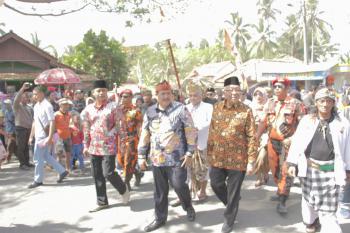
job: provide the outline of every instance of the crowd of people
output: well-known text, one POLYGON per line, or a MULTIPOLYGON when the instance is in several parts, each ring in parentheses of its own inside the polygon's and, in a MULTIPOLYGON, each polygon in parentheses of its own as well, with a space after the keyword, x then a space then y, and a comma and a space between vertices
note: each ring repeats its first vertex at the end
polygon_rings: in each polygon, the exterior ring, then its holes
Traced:
POLYGON ((225 207, 222 232, 227 233, 233 230, 239 207, 241 186, 246 175, 256 174, 256 188, 268 183, 270 171, 277 190, 271 201, 277 201, 276 210, 281 215, 288 214, 287 201, 295 177, 299 177, 302 193, 302 216, 307 232, 342 232, 336 217, 350 218, 350 87, 345 85, 340 93, 330 86, 320 85, 307 92, 294 90, 287 78, 279 77, 272 81, 272 87, 256 87, 250 91, 242 90, 240 80, 234 76, 225 80, 221 90, 205 86, 194 78, 184 89, 182 95, 177 95, 167 80, 155 85, 155 97, 149 89, 134 94, 130 89, 108 91, 107 84, 103 79, 95 82, 90 96, 80 90, 67 89, 61 96, 55 89, 42 86, 33 87, 26 82, 14 96, 10 95, 3 99, 0 114, 0 163, 9 162, 14 154, 19 160, 19 169, 27 171, 34 167, 34 181, 27 188, 37 188, 43 184, 45 166, 49 166, 58 173, 57 183, 61 182, 71 173, 81 174, 85 172, 85 157, 90 157, 92 176, 96 187, 97 207, 89 212, 96 212, 109 207, 106 189, 106 179, 118 191, 124 204, 128 204, 132 187, 130 180, 134 179, 133 186, 139 186, 145 171, 151 169, 154 180, 155 219, 143 229, 147 232, 154 231, 167 223, 168 205, 183 207, 189 221, 195 221, 196 213, 191 201, 205 202, 207 198, 207 182, 225 207), (168 195, 170 185, 179 198, 168 204, 168 195), (32 153, 34 164, 29 161, 32 153))

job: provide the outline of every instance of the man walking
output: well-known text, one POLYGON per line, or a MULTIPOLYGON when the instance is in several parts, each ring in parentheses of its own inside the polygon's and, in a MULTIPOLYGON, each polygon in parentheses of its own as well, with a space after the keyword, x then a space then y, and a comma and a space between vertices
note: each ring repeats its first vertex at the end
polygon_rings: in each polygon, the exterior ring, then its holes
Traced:
POLYGON ((116 138, 120 128, 120 122, 122 118, 122 113, 116 102, 108 102, 107 90, 107 83, 103 80, 98 80, 94 82, 94 88, 92 92, 96 101, 85 108, 81 114, 83 124, 84 132, 84 150, 83 152, 85 156, 91 156, 92 173, 95 183, 97 198, 97 203, 98 207, 90 211, 91 212, 99 211, 109 207, 108 199, 106 191, 106 179, 110 182, 115 189, 122 195, 123 203, 128 204, 130 195, 128 188, 115 170, 115 160, 117 152, 116 143, 116 138))
POLYGON ((209 173, 211 186, 216 195, 226 207, 224 214, 224 223, 221 230, 222 233, 227 233, 232 231, 238 210, 240 197, 241 186, 246 173, 250 176, 253 172, 253 168, 257 155, 258 145, 255 136, 255 123, 251 109, 240 101, 241 93, 240 83, 237 77, 229 77, 224 82, 224 94, 225 100, 217 103, 214 107, 209 133, 208 144, 208 158, 211 168, 209 173))
POLYGON ((28 105, 29 99, 26 91, 30 88, 30 83, 24 83, 22 87, 18 92, 14 99, 13 110, 14 110, 15 120, 16 144, 17 146, 16 151, 16 155, 20 163, 19 168, 23 170, 28 170, 29 168, 34 166, 29 161, 29 148, 28 143, 30 135, 31 128, 33 123, 33 109, 28 105))
POLYGON ((267 101, 264 108, 265 114, 258 127, 257 134, 257 140, 259 140, 262 134, 267 130, 269 138, 267 147, 269 163, 273 178, 278 187, 277 195, 270 198, 273 201, 278 201, 276 211, 280 214, 287 214, 287 209, 286 204, 293 181, 288 175, 286 160, 290 144, 291 138, 301 118, 304 114, 304 112, 300 101, 287 95, 291 81, 285 78, 279 77, 272 81, 275 96, 267 101))
POLYGON ((302 192, 302 213, 303 221, 306 225, 306 232, 311 233, 316 232, 322 223, 321 232, 328 233, 341 233, 342 231, 337 221, 336 214, 338 203, 340 186, 344 186, 346 182, 350 183, 350 143, 350 126, 348 121, 344 118, 339 116, 335 108, 335 104, 336 98, 334 93, 326 88, 322 88, 316 92, 315 97, 316 113, 305 116, 301 121, 293 137, 287 160, 289 167, 288 171, 289 175, 294 176, 298 175, 300 177, 302 192), (298 174, 296 174, 296 167, 298 167, 298 174))
POLYGON ((35 173, 34 182, 27 188, 35 188, 43 184, 44 168, 44 164, 45 162, 52 166, 58 173, 59 177, 56 183, 61 183, 68 173, 50 154, 50 148, 53 143, 53 136, 55 127, 53 107, 45 98, 45 87, 41 86, 36 86, 33 91, 33 98, 35 99, 36 103, 34 107, 34 123, 33 123, 29 141, 31 145, 33 141, 33 137, 35 137, 34 153, 35 173))
POLYGON ((153 222, 146 226, 144 230, 149 232, 157 229, 166 224, 168 213, 168 203, 169 181, 171 182, 174 189, 182 204, 183 209, 187 212, 187 217, 189 221, 195 221, 195 212, 191 202, 191 198, 189 188, 186 183, 187 175, 187 167, 191 167, 191 162, 195 147, 197 132, 195 128, 190 114, 184 105, 173 100, 171 85, 166 80, 156 85, 156 94, 158 98, 158 104, 153 105, 147 109, 144 117, 140 140, 138 148, 140 163, 144 164, 149 147, 150 149, 150 158, 152 162, 152 168, 154 184, 155 218, 153 222))

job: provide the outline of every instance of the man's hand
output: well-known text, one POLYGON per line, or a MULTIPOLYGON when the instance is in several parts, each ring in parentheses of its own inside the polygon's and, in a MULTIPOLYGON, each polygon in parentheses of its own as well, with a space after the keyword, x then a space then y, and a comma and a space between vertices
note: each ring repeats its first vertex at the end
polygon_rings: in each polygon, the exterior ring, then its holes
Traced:
POLYGON ((53 143, 53 138, 52 137, 48 137, 45 141, 44 145, 47 146, 48 145, 52 145, 53 143))
POLYGON ((248 163, 247 165, 246 174, 249 175, 253 175, 254 167, 255 166, 251 163, 248 163))
POLYGON ((190 168, 192 164, 192 157, 190 156, 185 156, 183 163, 182 162, 181 167, 183 167, 190 168))
POLYGON ((140 170, 142 171, 146 171, 147 169, 147 162, 145 158, 139 158, 138 161, 138 165, 140 166, 140 170))
POLYGON ((27 82, 25 82, 21 88, 23 91, 28 90, 31 86, 31 84, 27 82))
POLYGON ((87 157, 89 156, 88 149, 86 148, 84 148, 83 153, 84 156, 87 157))
POLYGON ((346 181, 349 185, 350 183, 350 172, 347 172, 346 175, 346 181))
POLYGON ((295 166, 290 166, 288 169, 288 175, 291 177, 296 177, 296 170, 295 166))
POLYGON ((28 141, 28 145, 33 145, 33 137, 30 137, 28 141))

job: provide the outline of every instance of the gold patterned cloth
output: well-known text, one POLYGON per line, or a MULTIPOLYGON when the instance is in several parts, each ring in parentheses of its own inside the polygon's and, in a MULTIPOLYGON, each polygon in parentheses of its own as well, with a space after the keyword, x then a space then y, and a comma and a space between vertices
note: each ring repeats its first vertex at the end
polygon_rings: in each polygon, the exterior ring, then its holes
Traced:
POLYGON ((246 171, 247 163, 251 163, 255 162, 257 156, 258 146, 257 140, 255 139, 256 129, 252 112, 250 108, 242 103, 237 103, 229 108, 225 106, 225 102, 221 101, 214 106, 211 124, 209 131, 208 148, 208 160, 211 166, 234 170, 246 171))

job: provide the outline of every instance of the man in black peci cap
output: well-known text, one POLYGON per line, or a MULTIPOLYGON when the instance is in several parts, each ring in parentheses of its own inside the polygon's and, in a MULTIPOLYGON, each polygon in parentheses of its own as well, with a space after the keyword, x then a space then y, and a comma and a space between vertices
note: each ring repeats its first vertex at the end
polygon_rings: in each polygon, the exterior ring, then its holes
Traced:
POLYGON ((122 197, 122 202, 127 205, 130 195, 127 187, 119 175, 115 171, 116 143, 116 138, 119 132, 120 122, 122 115, 121 111, 116 102, 108 102, 107 91, 108 93, 107 85, 104 80, 98 80, 94 82, 94 88, 92 93, 96 101, 85 108, 81 114, 83 122, 84 134, 84 150, 83 152, 85 156, 91 156, 92 173, 95 183, 98 207, 89 212, 95 212, 109 207, 106 191, 106 178, 111 184, 117 190, 122 197))

